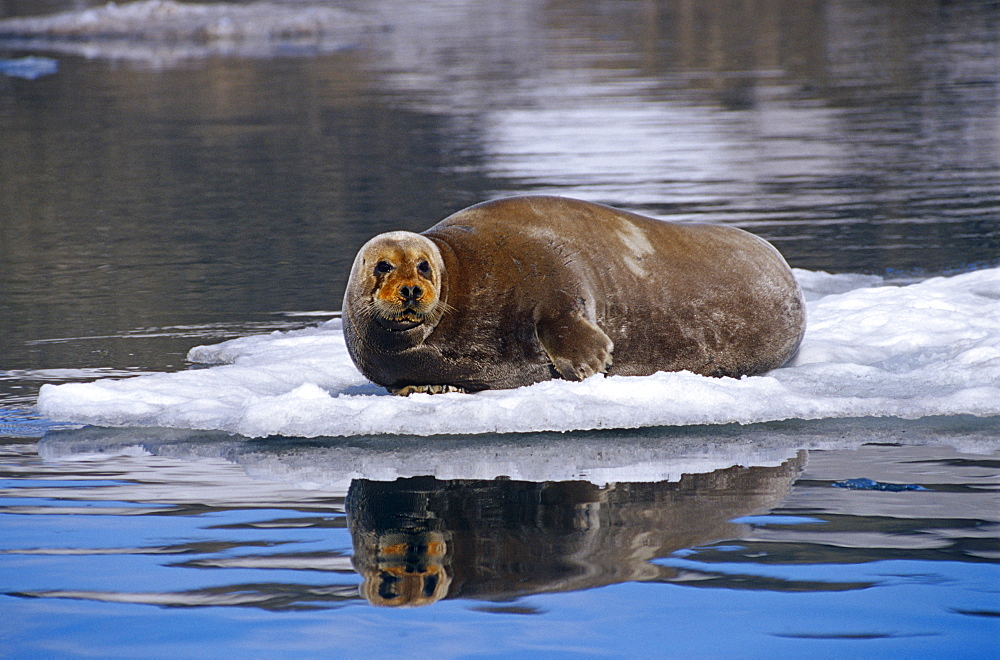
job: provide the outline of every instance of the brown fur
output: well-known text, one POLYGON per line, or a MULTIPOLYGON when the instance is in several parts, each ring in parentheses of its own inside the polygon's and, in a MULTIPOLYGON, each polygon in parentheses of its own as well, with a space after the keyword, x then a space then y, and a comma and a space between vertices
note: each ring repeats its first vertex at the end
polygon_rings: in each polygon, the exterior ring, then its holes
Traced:
POLYGON ((795 353, 805 330, 805 313, 801 292, 782 256, 767 242, 739 229, 715 225, 670 223, 592 203, 558 197, 530 196, 489 201, 456 213, 421 234, 394 232, 377 236, 363 246, 354 263, 344 302, 344 330, 349 352, 364 376, 396 393, 512 388, 558 377, 577 381, 597 373, 635 375, 682 370, 713 376, 756 375, 785 364, 795 353), (392 266, 388 272, 377 272, 380 260, 392 266))

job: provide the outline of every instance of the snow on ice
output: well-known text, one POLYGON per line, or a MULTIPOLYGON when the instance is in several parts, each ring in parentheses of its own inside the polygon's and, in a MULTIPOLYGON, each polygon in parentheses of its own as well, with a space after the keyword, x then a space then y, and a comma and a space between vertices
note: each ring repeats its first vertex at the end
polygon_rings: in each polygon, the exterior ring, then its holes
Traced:
POLYGON ((685 372, 656 374, 646 377, 594 377, 582 382, 550 381, 519 389, 465 394, 392 396, 362 378, 347 355, 338 318, 311 329, 246 337, 190 350, 189 360, 214 365, 204 369, 42 387, 37 404, 41 413, 54 420, 113 427, 166 427, 222 431, 252 437, 278 435, 302 437, 395 434, 420 435, 556 431, 761 422, 782 420, 875 417, 917 418, 946 415, 1000 416, 1000 267, 900 286, 887 285, 876 277, 796 271, 808 299, 808 330, 799 354, 793 363, 762 376, 714 379, 685 372))

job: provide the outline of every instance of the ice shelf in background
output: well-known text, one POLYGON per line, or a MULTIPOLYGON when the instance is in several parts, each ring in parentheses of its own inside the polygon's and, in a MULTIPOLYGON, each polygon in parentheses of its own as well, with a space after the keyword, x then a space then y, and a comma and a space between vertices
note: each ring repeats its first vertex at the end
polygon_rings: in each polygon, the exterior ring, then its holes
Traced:
POLYGON ((127 3, 110 2, 100 7, 72 10, 46 15, 0 19, 0 44, 12 49, 45 51, 96 58, 145 61, 155 65, 167 66, 179 60, 217 56, 262 57, 333 52, 353 46, 368 33, 382 29, 378 20, 364 14, 321 4, 284 5, 276 2, 257 2, 245 4, 176 2, 172 0, 141 0, 127 3))

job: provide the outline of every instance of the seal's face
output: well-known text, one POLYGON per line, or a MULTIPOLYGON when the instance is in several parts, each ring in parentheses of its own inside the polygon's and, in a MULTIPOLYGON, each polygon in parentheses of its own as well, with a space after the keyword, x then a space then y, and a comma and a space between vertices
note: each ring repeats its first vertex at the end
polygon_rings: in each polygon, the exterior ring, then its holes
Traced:
POLYGON ((381 606, 404 607, 422 606, 434 603, 446 596, 452 581, 447 564, 451 561, 447 554, 448 547, 444 534, 434 531, 392 530, 374 537, 355 539, 363 544, 356 550, 354 562, 358 571, 364 579, 359 591, 371 604, 381 606))
POLYGON ((387 331, 405 331, 437 319, 443 306, 440 298, 443 272, 443 263, 437 246, 424 236, 407 232, 393 232, 377 236, 362 247, 355 262, 348 288, 356 285, 358 311, 387 331))

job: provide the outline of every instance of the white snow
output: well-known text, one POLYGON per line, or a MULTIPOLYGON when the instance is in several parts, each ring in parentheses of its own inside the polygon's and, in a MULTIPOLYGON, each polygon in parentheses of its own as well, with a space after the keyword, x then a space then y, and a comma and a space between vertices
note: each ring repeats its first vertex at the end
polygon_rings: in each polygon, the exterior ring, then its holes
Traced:
POLYGON ((397 434, 419 435, 551 431, 761 422, 778 420, 872 417, 915 418, 946 415, 1000 416, 1000 267, 900 286, 885 285, 879 278, 796 271, 808 299, 808 331, 797 359, 788 366, 758 377, 713 379, 685 372, 656 374, 646 377, 594 377, 583 382, 550 381, 519 389, 465 394, 390 396, 357 373, 345 349, 339 318, 310 329, 241 338, 191 350, 189 360, 216 365, 210 368, 42 387, 37 404, 41 413, 54 420, 117 427, 137 426, 216 430, 252 437, 275 435, 310 437, 397 434))

